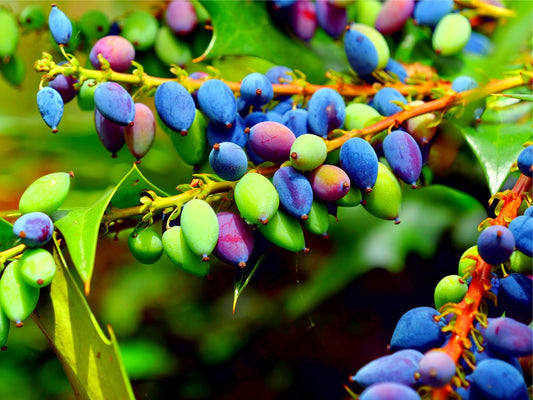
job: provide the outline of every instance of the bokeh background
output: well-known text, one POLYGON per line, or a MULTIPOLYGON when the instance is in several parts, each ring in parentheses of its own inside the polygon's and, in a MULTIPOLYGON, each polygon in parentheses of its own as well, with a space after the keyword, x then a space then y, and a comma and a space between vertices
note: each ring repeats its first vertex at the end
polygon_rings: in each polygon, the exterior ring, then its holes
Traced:
MULTIPOLYGON (((87 300, 101 325, 111 324, 116 335, 137 399, 340 399, 348 396, 343 384, 352 387, 348 377, 369 360, 385 354, 395 323, 404 312, 416 306, 433 306, 433 289, 442 276, 456 273, 460 254, 477 240, 477 224, 487 216, 486 204, 490 194, 468 145, 459 140, 442 151, 452 162, 445 168, 424 171, 426 179, 434 184, 419 190, 406 189, 400 225, 376 219, 360 207, 339 210, 338 221, 331 215, 329 238, 306 236, 309 254, 294 254, 281 249, 270 250, 237 303, 235 315, 232 306, 236 268, 214 262, 209 278, 196 278, 173 266, 165 257, 152 266, 141 265, 128 253, 126 233, 102 238, 98 245, 92 290, 87 300)), ((90 205, 104 190, 117 184, 131 167, 133 159, 125 148, 112 160, 95 133, 92 113, 80 111, 74 101, 66 105, 59 131, 55 136, 40 118, 35 99, 41 77, 32 67, 43 51, 51 52, 57 60, 61 59, 46 30, 24 34, 17 51, 26 64, 26 79, 16 88, 0 78, 0 210, 16 209, 21 192, 35 179, 49 172, 74 171, 73 188, 64 206, 90 205)), ((17 400, 74 399, 73 393, 58 360, 38 328, 29 319, 23 328, 11 331, 7 351, 0 354, 0 398, 17 400)), ((157 186, 171 193, 178 184, 189 182, 194 169, 182 162, 166 134, 158 130, 155 144, 138 168, 157 186)), ((135 9, 155 10, 163 3, 144 1, 63 1, 57 4, 75 21, 87 10, 100 9, 114 20, 135 9)), ((47 2, 11 1, 1 4, 17 13, 30 3, 50 7, 47 2)))

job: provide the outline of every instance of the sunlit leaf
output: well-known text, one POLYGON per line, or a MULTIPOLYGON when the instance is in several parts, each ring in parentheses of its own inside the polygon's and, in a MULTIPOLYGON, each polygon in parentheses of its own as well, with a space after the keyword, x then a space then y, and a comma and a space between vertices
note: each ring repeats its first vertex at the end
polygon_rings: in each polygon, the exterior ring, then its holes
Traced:
POLYGON ((466 139, 480 163, 488 185, 490 190, 491 195, 496 194, 509 174, 510 168, 517 158, 522 148, 522 144, 531 138, 531 122, 527 122, 523 124, 510 124, 500 125, 480 124, 475 127, 466 127, 464 126, 458 127, 466 139))
POLYGON ((53 251, 57 267, 57 271, 51 284, 46 290, 50 295, 42 295, 37 307, 33 313, 32 318, 48 339, 63 367, 76 395, 76 399, 134 399, 134 395, 127 375, 122 365, 121 358, 117 342, 110 325, 108 325, 109 337, 103 332, 90 309, 83 294, 79 289, 70 273, 56 242, 53 251))
POLYGON ((521 100, 533 102, 533 94, 492 94, 495 96, 501 96, 505 97, 518 99, 521 100))
POLYGON ((206 59, 214 59, 224 56, 253 56, 262 58, 277 64, 286 65, 304 71, 311 82, 322 82, 327 69, 326 60, 315 54, 306 47, 303 42, 299 43, 293 40, 285 33, 276 28, 272 23, 264 2, 260 1, 239 1, 238 12, 235 12, 234 2, 202 1, 202 4, 209 13, 213 27, 213 34, 211 42, 201 58, 206 59))
POLYGON ((17 239, 13 232, 13 227, 11 223, 0 217, 0 251, 2 251, 12 247, 17 239))
POLYGON ((131 169, 115 188, 107 190, 100 199, 90 207, 78 208, 67 210, 60 210, 64 215, 55 222, 55 226, 59 229, 66 241, 70 255, 85 286, 85 292, 89 293, 101 220, 109 204, 118 207, 128 207, 140 204, 140 193, 145 190, 152 190, 158 194, 165 195, 165 193, 153 185, 141 174, 136 165, 131 169))

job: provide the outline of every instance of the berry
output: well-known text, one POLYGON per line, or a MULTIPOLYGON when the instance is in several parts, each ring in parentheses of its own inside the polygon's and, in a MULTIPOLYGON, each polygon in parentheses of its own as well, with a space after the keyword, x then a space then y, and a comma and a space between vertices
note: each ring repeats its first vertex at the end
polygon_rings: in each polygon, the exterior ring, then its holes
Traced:
POLYGON ((52 236, 54 227, 53 223, 49 216, 41 212, 32 212, 23 215, 16 220, 13 226, 13 233, 20 238, 20 241, 29 247, 40 247, 50 240, 52 236))
POLYGON ((276 162, 281 162, 289 160, 291 147, 296 138, 293 132, 281 123, 270 121, 266 121, 254 125, 250 130, 248 141, 250 147, 255 154, 265 160, 276 162))
POLYGON ((209 158, 210 166, 217 175, 224 180, 235 181, 239 179, 246 173, 248 165, 248 159, 244 150, 237 144, 230 142, 222 142, 220 143, 216 143, 210 153, 209 158))
POLYGON ((279 195, 281 205, 288 214, 296 218, 304 220, 307 219, 313 202, 313 190, 310 183, 304 175, 293 167, 287 166, 281 168, 276 171, 273 177, 273 183, 279 195))
POLYGON ((432 41, 433 48, 439 55, 448 56, 456 54, 461 51, 468 41, 472 30, 471 28, 470 21, 464 15, 457 13, 451 13, 444 16, 437 24, 433 32, 432 41))
POLYGON ((517 162, 518 167, 521 173, 527 176, 531 177, 533 169, 533 145, 530 145, 521 151, 518 157, 517 162))
POLYGON ((211 121, 229 128, 233 125, 237 111, 237 106, 235 97, 232 91, 226 83, 218 79, 211 79, 204 82, 200 87, 198 91, 198 102, 201 109, 211 121))
POLYGON ((54 89, 50 87, 45 87, 37 92, 37 103, 39 111, 44 122, 51 128, 54 133, 57 132, 57 126, 60 122, 63 114, 64 104, 61 95, 54 89))
POLYGON ((431 350, 425 354, 420 360, 418 366, 418 371, 420 375, 420 380, 422 384, 437 387, 442 387, 449 383, 456 373, 456 366, 455 362, 448 354, 441 350, 431 350))
POLYGON ((20 276, 24 282, 30 286, 38 288, 47 286, 52 282, 57 270, 55 261, 51 253, 44 249, 40 248, 31 248, 26 250, 20 258, 19 269, 20 276))
POLYGON ((318 167, 326 160, 327 154, 327 147, 323 139, 313 134, 306 134, 297 137, 292 144, 290 151, 291 165, 295 168, 301 171, 310 171, 318 167))
POLYGON ((410 310, 403 314, 396 325, 391 340, 390 347, 391 351, 395 351, 405 349, 412 349, 424 352, 436 347, 440 347, 445 342, 445 333, 441 331, 445 325, 443 321, 435 321, 434 317, 438 316, 439 312, 435 309, 428 307, 418 307, 410 310))
POLYGON ((217 214, 219 226, 219 234, 217 244, 213 252, 219 259, 227 263, 240 266, 245 267, 248 260, 252 253, 254 246, 254 238, 252 229, 243 218, 236 214, 231 212, 221 212, 217 214))
POLYGON ((59 45, 66 45, 69 41, 71 37, 73 29, 72 24, 69 19, 64 12, 59 9, 56 4, 52 4, 51 12, 49 13, 48 24, 50 31, 55 42, 59 45))
POLYGON ((356 23, 352 23, 344 36, 344 48, 350 65, 357 74, 361 76, 370 74, 378 69, 382 69, 386 66, 390 56, 388 44, 382 34, 372 27, 367 25, 356 23))
POLYGON ((344 125, 345 117, 345 104, 343 98, 335 90, 328 88, 321 88, 312 95, 308 103, 308 115, 307 120, 311 131, 317 135, 325 137, 334 129, 340 128, 344 125))
POLYGON ((515 239, 511 231, 506 227, 497 225, 493 225, 483 230, 478 239, 477 245, 479 254, 486 263, 493 265, 498 265, 508 260, 515 248, 515 239))
POLYGON ((135 116, 135 105, 129 93, 120 85, 114 82, 104 82, 95 89, 94 95, 95 107, 105 118, 119 125, 125 126, 133 124, 135 116))
POLYGON ((491 400, 529 400, 527 387, 521 374, 511 365, 501 360, 495 359, 488 359, 479 362, 471 376, 473 389, 481 395, 484 399, 491 400))
POLYGON ((350 179, 351 184, 362 190, 370 191, 376 182, 378 171, 378 158, 372 146, 366 141, 360 138, 351 138, 342 145, 339 153, 341 167, 346 172, 350 179))
POLYGON ((383 152, 393 172, 403 181, 409 184, 413 187, 417 187, 416 183, 422 170, 422 155, 418 145, 411 135, 404 131, 400 130, 396 130, 387 135, 383 142, 383 152))
POLYGON ((111 69, 117 72, 126 72, 130 67, 132 62, 135 58, 135 51, 134 47, 126 38, 116 35, 109 35, 101 38, 94 44, 90 51, 89 58, 92 65, 95 69, 102 69, 101 63, 98 57, 100 55, 108 62, 111 69))
POLYGON ((244 218, 251 223, 256 224, 267 224, 278 209, 279 205, 279 196, 273 184, 265 176, 251 172, 244 175, 235 186, 234 193, 235 202, 239 211, 244 218))
POLYGON ((19 201, 19 211, 23 214, 27 214, 33 212, 41 212, 50 215, 58 209, 67 197, 69 191, 71 175, 69 173, 59 172, 46 175, 39 178, 31 184, 23 193, 19 201))
POLYGON ((158 261, 161 257, 163 253, 163 246, 161 237, 152 229, 147 229, 139 231, 133 231, 128 238, 128 246, 132 254, 136 260, 144 264, 152 264, 158 261))

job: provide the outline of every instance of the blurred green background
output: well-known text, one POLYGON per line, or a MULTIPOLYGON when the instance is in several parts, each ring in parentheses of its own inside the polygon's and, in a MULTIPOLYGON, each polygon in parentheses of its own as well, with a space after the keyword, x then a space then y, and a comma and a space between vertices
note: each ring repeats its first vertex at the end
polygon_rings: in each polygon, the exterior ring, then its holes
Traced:
MULTIPOLYGON (((236 312, 232 314, 235 268, 215 263, 209 278, 197 278, 177 269, 165 257, 153 266, 140 266, 129 253, 126 242, 127 232, 99 241, 91 294, 87 299, 101 325, 111 324, 116 335, 137 399, 274 399, 338 399, 348 395, 342 384, 349 384, 348 377, 369 360, 384 354, 396 321, 407 310, 416 306, 433 306, 433 289, 441 277, 457 272, 457 263, 462 251, 476 242, 478 223, 487 216, 485 205, 489 195, 480 170, 466 144, 459 142, 454 166, 429 174, 435 185, 417 190, 406 189, 400 225, 373 217, 360 207, 339 210, 338 221, 331 216, 329 239, 307 235, 308 254, 293 254, 280 249, 270 250, 238 302, 236 312), (466 194, 438 183, 466 190, 466 194)), ((61 59, 45 30, 24 34, 16 52, 25 60, 26 77, 21 87, 14 87, 0 78, 0 210, 16 209, 20 195, 33 180, 49 172, 74 171, 75 179, 66 206, 87 206, 107 188, 115 185, 131 167, 133 160, 125 147, 114 160, 100 143, 94 129, 92 113, 80 111, 75 101, 66 105, 59 131, 55 136, 40 118, 35 99, 41 76, 33 70, 33 64, 43 51, 51 52, 56 60, 61 59)), ((72 391, 60 365, 45 338, 29 319, 23 329, 12 329, 8 351, 0 354, 0 399, 18 400, 73 399, 72 391)), ((176 185, 190 181, 192 169, 181 161, 166 134, 158 130, 154 146, 139 166, 149 180, 166 191, 173 192, 176 185)), ((134 1, 65 1, 57 4, 75 21, 88 9, 100 9, 113 20, 133 9, 155 10, 162 2, 134 1)), ((40 4, 48 11, 48 2, 15 1, 1 4, 17 13, 28 4, 40 4)))

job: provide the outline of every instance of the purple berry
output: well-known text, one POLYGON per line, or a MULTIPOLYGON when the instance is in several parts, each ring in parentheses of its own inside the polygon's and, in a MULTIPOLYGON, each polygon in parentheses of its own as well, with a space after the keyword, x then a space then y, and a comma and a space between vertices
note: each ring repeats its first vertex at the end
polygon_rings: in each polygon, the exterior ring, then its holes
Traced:
POLYGON ((25 214, 16 220, 13 226, 13 233, 20 238, 21 242, 30 247, 40 247, 49 241, 52 237, 54 226, 50 217, 42 212, 30 212, 32 213, 25 214))
POLYGON ((130 68, 132 60, 135 60, 135 50, 133 45, 128 40, 121 36, 115 35, 109 35, 101 38, 94 44, 90 51, 89 58, 92 65, 95 69, 101 69, 101 64, 98 58, 99 54, 108 61, 112 70, 119 72, 125 72, 130 68))
POLYGON ((493 225, 483 230, 478 239, 477 243, 479 254, 486 263, 493 265, 498 265, 508 260, 515 248, 515 239, 512 232, 506 227, 498 225, 493 225))

